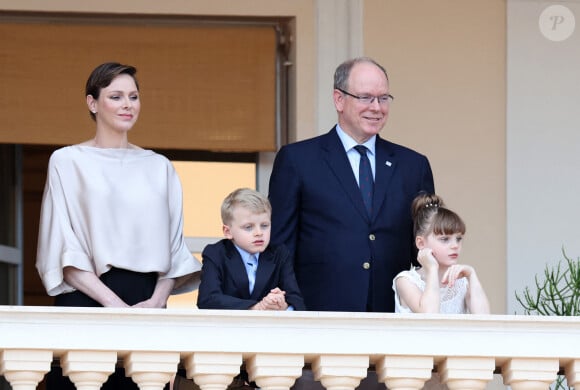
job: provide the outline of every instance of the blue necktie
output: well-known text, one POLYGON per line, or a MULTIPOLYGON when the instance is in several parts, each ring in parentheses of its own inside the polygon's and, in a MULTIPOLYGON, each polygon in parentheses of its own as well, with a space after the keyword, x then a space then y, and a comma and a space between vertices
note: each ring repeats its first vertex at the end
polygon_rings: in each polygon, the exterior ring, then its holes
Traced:
POLYGON ((255 254, 254 255, 250 255, 246 264, 245 264, 247 272, 249 284, 249 293, 252 294, 254 288, 257 268, 258 262, 258 260, 255 254))
POLYGON ((354 147, 360 155, 359 174, 359 186, 364 203, 368 213, 369 217, 372 216, 372 202, 374 187, 374 182, 371 168, 369 159, 367 155, 367 148, 362 145, 358 145, 354 147))

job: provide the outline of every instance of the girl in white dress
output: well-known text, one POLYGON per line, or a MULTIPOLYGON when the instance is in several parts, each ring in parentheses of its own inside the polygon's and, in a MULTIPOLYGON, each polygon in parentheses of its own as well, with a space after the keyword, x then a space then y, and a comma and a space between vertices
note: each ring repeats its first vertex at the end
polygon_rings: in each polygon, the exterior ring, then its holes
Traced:
POLYGON ((465 264, 458 263, 462 245, 462 240, 466 230, 465 224, 456 213, 444 207, 443 199, 436 195, 421 194, 414 201, 412 205, 415 241, 416 245, 419 250, 417 258, 420 267, 401 272, 394 278, 393 287, 395 294, 395 313, 436 313, 459 314, 465 313, 488 314, 490 310, 488 299, 473 267, 465 264))
MULTIPOLYGON (((445 207, 442 199, 434 194, 422 194, 415 198, 412 207, 415 243, 419 250, 417 258, 420 267, 413 267, 409 270, 400 273, 393 279, 393 289, 395 293, 395 313, 404 313, 489 314, 490 310, 488 299, 473 267, 458 262, 462 246, 462 240, 466 230, 463 220, 454 212, 445 207)), ((447 388, 440 383, 438 376, 435 376, 425 384, 425 389, 447 388)))

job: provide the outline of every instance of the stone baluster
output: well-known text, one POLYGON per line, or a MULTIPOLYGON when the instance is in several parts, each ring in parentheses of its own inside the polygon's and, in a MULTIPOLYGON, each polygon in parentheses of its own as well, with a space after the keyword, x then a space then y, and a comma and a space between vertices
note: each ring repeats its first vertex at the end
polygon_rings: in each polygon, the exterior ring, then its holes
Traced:
POLYGON ((567 382, 569 387, 573 387, 576 389, 580 389, 580 359, 575 359, 568 363, 565 367, 565 371, 567 382))
POLYGON ((493 375, 495 368, 495 360, 491 357, 448 357, 438 366, 437 370, 441 378, 441 382, 446 384, 450 390, 482 390, 486 388, 487 383, 493 379, 493 375))
POLYGON ((46 373, 50 371, 50 366, 53 358, 52 351, 42 350, 27 350, 9 349, 0 351, 0 375, 3 375, 11 385, 13 390, 34 390, 42 379, 46 373))
POLYGON ((313 360, 312 365, 312 369, 315 379, 321 382, 324 387, 328 390, 351 390, 358 386, 363 378, 367 378, 367 372, 369 364, 369 356, 353 355, 321 355, 313 360))
POLYGON ((254 381, 262 390, 287 390, 293 385, 297 378, 301 376, 305 358, 301 355, 279 354, 256 354, 246 361, 245 365, 251 381, 254 381))
POLYGON ((426 381, 431 378, 433 366, 433 358, 425 356, 385 356, 377 361, 375 366, 379 382, 385 383, 388 389, 395 390, 414 390, 421 389, 426 381))
POLYGON ((242 362, 242 353, 196 352, 186 358, 184 362, 188 378, 193 378, 194 382, 203 390, 224 390, 232 381, 234 377, 240 373, 240 369, 242 362))
POLYGON ((109 375, 114 372, 117 361, 117 355, 115 351, 68 351, 60 358, 60 365, 63 371, 63 375, 67 375, 75 385, 77 390, 99 390, 104 382, 108 379, 109 375))
POLYGON ((502 367, 502 372, 504 384, 509 385, 514 390, 546 390, 551 383, 557 378, 557 374, 559 370, 559 359, 535 358, 511 358, 502 367))
POLYGON ((132 352, 124 356, 124 366, 126 375, 131 377, 133 381, 139 385, 140 390, 162 390, 165 386, 175 374, 180 360, 180 356, 178 352, 132 352))

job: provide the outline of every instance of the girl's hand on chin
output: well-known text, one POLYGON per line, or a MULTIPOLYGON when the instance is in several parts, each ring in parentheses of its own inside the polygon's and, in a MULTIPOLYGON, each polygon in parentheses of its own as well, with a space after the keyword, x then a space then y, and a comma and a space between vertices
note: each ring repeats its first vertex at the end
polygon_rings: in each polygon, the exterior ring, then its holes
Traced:
POLYGON ((420 265, 428 269, 433 267, 438 268, 438 263, 436 259, 433 255, 432 250, 429 248, 423 248, 419 250, 418 254, 417 259, 420 265))

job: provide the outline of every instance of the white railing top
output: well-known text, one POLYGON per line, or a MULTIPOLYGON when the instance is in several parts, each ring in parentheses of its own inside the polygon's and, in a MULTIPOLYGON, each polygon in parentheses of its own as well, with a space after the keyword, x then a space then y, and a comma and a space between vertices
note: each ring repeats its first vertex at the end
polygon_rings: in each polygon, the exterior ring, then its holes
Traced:
POLYGON ((580 357, 580 317, 550 317, 515 315, 445 315, 370 313, 235 311, 225 310, 76 308, 20 306, 0 306, 0 350, 13 349, 29 349, 52 350, 57 357, 62 351, 83 350, 115 350, 121 355, 133 351, 163 351, 187 353, 194 352, 238 352, 247 357, 257 353, 279 353, 304 355, 307 363, 312 356, 325 354, 369 355, 373 364, 376 358, 387 355, 427 356, 440 357, 458 356, 494 357, 498 366, 507 358, 558 358, 561 365, 580 357))

